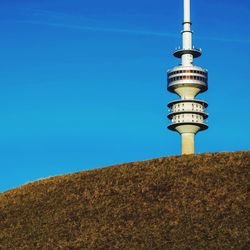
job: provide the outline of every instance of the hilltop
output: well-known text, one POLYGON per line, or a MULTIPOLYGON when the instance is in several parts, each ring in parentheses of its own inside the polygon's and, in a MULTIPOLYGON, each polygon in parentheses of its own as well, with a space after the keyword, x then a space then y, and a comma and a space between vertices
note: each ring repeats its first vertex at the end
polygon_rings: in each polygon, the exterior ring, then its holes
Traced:
POLYGON ((34 182, 0 194, 0 250, 35 249, 46 249, 50 250, 65 249, 137 249, 240 249, 245 250, 250 249, 249 224, 249 206, 247 199, 249 184, 250 151, 231 153, 215 153, 200 155, 181 156, 160 158, 147 161, 130 163, 89 171, 60 176, 34 182))

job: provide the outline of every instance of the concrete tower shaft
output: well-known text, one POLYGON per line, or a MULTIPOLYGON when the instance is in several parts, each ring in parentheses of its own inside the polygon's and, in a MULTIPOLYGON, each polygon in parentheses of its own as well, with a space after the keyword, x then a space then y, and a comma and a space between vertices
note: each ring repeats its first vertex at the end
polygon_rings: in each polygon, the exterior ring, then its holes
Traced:
POLYGON ((195 49, 192 42, 193 34, 191 27, 190 0, 183 0, 184 4, 184 16, 182 36, 182 47, 175 50, 173 55, 181 60, 181 64, 168 71, 168 91, 179 95, 181 99, 169 103, 168 106, 170 108, 168 116, 172 123, 168 127, 169 129, 177 132, 181 135, 182 141, 182 154, 194 154, 194 141, 195 134, 202 130, 206 130, 208 127, 205 120, 207 119, 208 115, 206 111, 208 104, 201 100, 196 100, 195 97, 200 93, 205 92, 208 88, 208 71, 193 64, 194 58, 201 56, 201 49, 195 49))

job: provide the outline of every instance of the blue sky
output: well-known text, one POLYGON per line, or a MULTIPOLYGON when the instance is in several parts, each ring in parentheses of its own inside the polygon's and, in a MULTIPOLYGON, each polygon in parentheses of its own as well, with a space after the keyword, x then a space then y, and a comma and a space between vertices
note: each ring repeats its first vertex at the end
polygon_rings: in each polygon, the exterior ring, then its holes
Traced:
MULTIPOLYGON (((167 130, 167 103, 179 97, 166 92, 166 70, 180 63, 172 55, 172 50, 181 44, 182 1, 158 0, 153 1, 137 0, 116 1, 112 0, 42 0, 12 0, 0 2, 0 74, 0 112, 1 116, 0 147, 0 192, 40 178, 127 162, 180 154, 180 135, 167 130)), ((250 136, 247 132, 250 122, 249 98, 250 84, 248 79, 250 48, 250 2, 245 0, 210 0, 204 1, 192 0, 192 16, 195 46, 203 48, 203 56, 195 63, 209 70, 209 91, 197 97, 209 101, 209 130, 196 136, 196 149, 197 153, 245 150, 250 150, 250 136)))

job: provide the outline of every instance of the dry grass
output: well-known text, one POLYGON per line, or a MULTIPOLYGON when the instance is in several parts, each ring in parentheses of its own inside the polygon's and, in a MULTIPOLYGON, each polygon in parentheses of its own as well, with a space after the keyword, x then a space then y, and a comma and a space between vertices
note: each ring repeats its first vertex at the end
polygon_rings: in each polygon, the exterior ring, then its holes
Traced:
POLYGON ((0 250, 30 249, 46 249, 50 250, 65 249, 137 249, 233 249, 250 249, 249 228, 249 206, 247 199, 249 183, 250 151, 234 153, 224 153, 162 158, 141 162, 127 164, 91 171, 56 177, 32 183, 10 191, 0 194, 0 250))

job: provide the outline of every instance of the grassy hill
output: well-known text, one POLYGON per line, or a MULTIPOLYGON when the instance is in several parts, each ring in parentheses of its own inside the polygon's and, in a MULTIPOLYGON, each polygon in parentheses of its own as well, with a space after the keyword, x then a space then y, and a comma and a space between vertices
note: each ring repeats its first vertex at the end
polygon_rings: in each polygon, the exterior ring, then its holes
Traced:
POLYGON ((233 153, 215 153, 211 154, 161 158, 142 162, 137 162, 90 171, 55 177, 31 183, 16 189, 0 194, 0 249, 6 250, 27 249, 46 249, 50 250, 65 249, 103 249, 191 249, 250 249, 249 204, 247 197, 249 189, 249 183, 250 151, 233 153))

